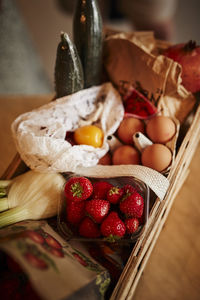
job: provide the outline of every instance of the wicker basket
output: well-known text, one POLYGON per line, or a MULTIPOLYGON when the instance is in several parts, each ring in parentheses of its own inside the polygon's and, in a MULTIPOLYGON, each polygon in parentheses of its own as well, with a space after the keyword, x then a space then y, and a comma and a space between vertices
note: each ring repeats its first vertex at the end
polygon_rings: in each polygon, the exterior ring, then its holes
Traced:
MULTIPOLYGON (((196 110, 195 114, 191 118, 191 123, 181 143, 173 165, 168 176, 170 183, 168 191, 163 201, 157 198, 150 212, 147 231, 137 241, 124 268, 111 296, 111 300, 116 299, 132 299, 134 293, 142 273, 149 258, 160 233, 164 224, 177 194, 181 188, 189 172, 188 168, 199 142, 200 136, 200 105, 196 110)), ((26 166, 22 161, 17 153, 15 157, 5 172, 3 176, 4 179, 9 179, 28 170, 26 166)))
POLYGON ((174 163, 168 176, 170 183, 169 188, 164 200, 162 202, 157 198, 150 212, 149 221, 149 226, 147 231, 143 237, 139 238, 133 250, 117 284, 112 294, 111 299, 134 299, 132 298, 142 273, 149 258, 171 208, 175 198, 188 175, 189 171, 188 167, 191 161, 200 139, 200 105, 195 114, 191 124, 180 146, 174 163))

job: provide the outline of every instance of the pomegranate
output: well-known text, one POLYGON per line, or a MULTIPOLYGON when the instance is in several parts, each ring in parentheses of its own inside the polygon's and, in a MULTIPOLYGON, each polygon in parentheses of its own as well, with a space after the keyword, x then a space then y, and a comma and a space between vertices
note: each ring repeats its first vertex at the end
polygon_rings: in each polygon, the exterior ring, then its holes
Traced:
POLYGON ((164 55, 169 58, 170 58, 178 63, 182 66, 182 83, 185 88, 189 91, 193 93, 200 91, 200 46, 197 45, 195 41, 190 40, 189 42, 185 43, 178 44, 171 46, 170 47, 163 51, 163 56, 164 55))

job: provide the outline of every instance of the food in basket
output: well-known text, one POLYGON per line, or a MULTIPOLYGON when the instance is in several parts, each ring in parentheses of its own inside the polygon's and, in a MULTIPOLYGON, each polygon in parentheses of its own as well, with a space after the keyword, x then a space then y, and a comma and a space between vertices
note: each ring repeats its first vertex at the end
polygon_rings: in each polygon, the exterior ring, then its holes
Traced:
POLYGON ((133 145, 133 136, 136 132, 140 132, 144 133, 145 129, 145 125, 144 124, 140 119, 133 117, 125 117, 120 124, 117 131, 117 135, 118 137, 123 143, 133 145))
POLYGON ((97 224, 91 218, 86 216, 81 221, 78 229, 79 231, 80 236, 88 238, 95 238, 100 237, 101 233, 100 234, 100 230, 97 224))
POLYGON ((111 158, 111 162, 106 160, 102 164, 106 165, 113 164, 111 165, 142 164, 163 173, 167 173, 172 163, 175 156, 175 147, 179 129, 177 120, 168 116, 158 113, 147 120, 142 120, 125 114, 117 130, 111 138, 109 156, 111 158), (153 144, 163 144, 165 147, 160 146, 160 145, 150 148, 144 152, 145 148, 153 144))
POLYGON ((156 116, 148 121, 146 127, 146 131, 147 135, 151 140, 152 142, 157 143, 166 143, 172 139, 176 132, 176 126, 172 119, 166 116, 160 115, 158 116, 156 116))
POLYGON ((86 214, 92 218, 96 223, 101 223, 102 221, 108 213, 110 208, 110 203, 106 197, 106 200, 102 199, 92 199, 87 201, 85 206, 85 210, 86 214))
POLYGON ((136 191, 127 197, 127 195, 124 199, 123 197, 121 202, 120 200, 120 211, 124 213, 127 216, 125 217, 130 217, 141 218, 143 214, 144 206, 144 200, 142 196, 137 192, 136 191))
POLYGON ((138 233, 147 220, 148 200, 148 188, 141 182, 133 178, 129 179, 121 177, 107 180, 92 178, 88 178, 84 176, 69 176, 64 187, 64 196, 61 200, 61 204, 58 216, 58 225, 62 230, 68 228, 65 233, 70 229, 73 233, 74 237, 94 239, 92 238, 99 238, 108 240, 113 242, 123 237, 130 238, 132 234, 138 233), (72 179, 83 181, 89 181, 93 187, 93 191, 90 195, 86 193, 86 197, 81 201, 71 200, 71 192, 68 188, 72 179))
POLYGON ((122 145, 115 150, 112 155, 112 164, 115 165, 132 164, 140 164, 140 154, 138 150, 134 147, 130 145, 122 145))
POLYGON ((84 78, 82 66, 76 47, 72 42, 69 37, 67 33, 61 32, 61 40, 57 47, 57 51, 54 77, 55 75, 55 85, 56 97, 59 98, 68 95, 72 94, 84 88, 84 78))
POLYGON ((135 233, 137 230, 139 226, 139 222, 137 218, 128 218, 130 219, 126 219, 125 222, 126 229, 129 234, 135 233))
POLYGON ((149 99, 142 94, 136 89, 132 87, 128 93, 128 95, 124 97, 124 101, 125 113, 127 116, 132 116, 141 119, 147 119, 151 117, 156 114, 158 110, 157 109, 155 105, 151 102, 150 103, 149 99))
POLYGON ((85 211, 85 202, 83 201, 75 201, 67 199, 67 205, 68 209, 66 211, 66 217, 67 221, 71 224, 78 224, 83 219, 85 211))
POLYGON ((117 212, 113 211, 112 210, 102 223, 101 226, 101 234, 105 237, 112 239, 120 238, 124 236, 126 232, 126 227, 124 222, 122 221, 117 212))
POLYGON ((155 143, 146 147, 142 152, 141 157, 142 164, 147 167, 151 168, 159 172, 163 172, 165 170, 170 166, 172 159, 172 154, 169 148, 166 146, 162 144, 155 143))
POLYGON ((83 177, 73 177, 66 183, 65 188, 65 192, 67 196, 67 198, 71 200, 76 202, 85 200, 90 197, 93 191, 93 187, 91 183, 87 178, 83 177))
POLYGON ((73 38, 76 46, 83 66, 84 74, 84 87, 86 88, 95 85, 100 84, 101 80, 102 64, 102 57, 103 35, 103 28, 101 12, 99 5, 97 0, 86 0, 82 1, 78 0, 76 3, 75 10, 73 18, 73 38))
POLYGON ((106 197, 109 202, 113 204, 117 204, 120 200, 122 196, 124 193, 124 189, 121 188, 117 186, 112 186, 108 191, 106 197))
POLYGON ((93 183, 93 198, 99 198, 97 199, 105 198, 107 194, 107 193, 112 186, 112 184, 106 181, 102 180, 98 181, 93 183))
POLYGON ((183 86, 189 91, 193 93, 198 92, 200 89, 200 46, 196 44, 196 42, 191 40, 186 43, 184 43, 173 45, 169 47, 162 52, 162 54, 175 61, 181 65, 182 69, 181 77, 183 86))
POLYGON ((101 147, 103 143, 104 134, 103 133, 102 129, 94 125, 88 125, 81 127, 77 128, 74 132, 74 139, 75 143, 81 145, 81 144, 90 145, 96 148, 101 147))
POLYGON ((52 217, 57 214, 57 207, 61 192, 63 188, 65 181, 64 177, 60 174, 56 173, 40 173, 31 170, 21 175, 20 175, 9 181, 0 181, 0 185, 4 184, 4 194, 1 195, 0 202, 0 228, 21 221, 29 219, 32 220, 37 220, 52 217), (6 187, 4 183, 7 183, 6 187))
POLYGON ((112 163, 112 159, 111 154, 112 153, 108 152, 101 158, 100 159, 98 163, 98 164, 105 165, 111 165, 112 163))
POLYGON ((107 82, 99 86, 95 86, 80 91, 71 95, 57 99, 39 108, 26 113, 19 116, 12 124, 12 132, 17 149, 22 159, 27 165, 30 168, 40 172, 77 172, 77 168, 82 167, 89 167, 97 165, 100 158, 108 152, 109 148, 107 137, 113 134, 117 129, 124 115, 124 109, 121 97, 117 90, 113 87, 111 83, 107 82), (90 125, 97 127, 102 130, 100 136, 103 136, 102 145, 97 147, 84 144, 74 144, 73 133, 76 129, 90 125))

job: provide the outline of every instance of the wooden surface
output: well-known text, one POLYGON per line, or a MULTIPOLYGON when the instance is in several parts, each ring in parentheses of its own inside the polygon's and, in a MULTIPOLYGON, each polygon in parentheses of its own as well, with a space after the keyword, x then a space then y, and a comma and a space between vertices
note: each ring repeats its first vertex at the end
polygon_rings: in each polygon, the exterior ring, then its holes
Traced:
MULTIPOLYGON (((134 300, 153 300, 157 299, 162 300, 195 300, 200 299, 200 212, 200 189, 199 178, 200 156, 200 144, 197 149, 190 165, 190 172, 180 192, 178 193, 164 227, 160 235, 142 276, 139 282, 134 296, 134 300)), ((0 175, 2 175, 17 151, 16 150, 12 138, 10 128, 11 123, 19 114, 23 113, 50 101, 53 96, 50 95, 46 96, 12 97, 0 97, 0 103, 1 107, 0 114, 0 136, 1 140, 0 153, 1 157, 0 164, 0 175)))
POLYGON ((53 95, 43 96, 44 95, 38 96, 16 96, 18 97, 13 96, 9 96, 0 96, 0 142, 1 140, 0 147, 0 177, 2 175, 14 157, 16 153, 15 145, 14 145, 11 133, 11 124, 17 116, 32 109, 40 106, 50 101, 53 97, 53 95))
POLYGON ((148 262, 138 285, 134 296, 134 300, 152 299, 167 300, 185 300, 189 299, 194 300, 200 299, 200 263, 199 259, 200 251, 200 192, 199 177, 200 155, 200 145, 199 145, 190 164, 190 172, 187 178, 177 196, 174 202, 166 222, 148 262))

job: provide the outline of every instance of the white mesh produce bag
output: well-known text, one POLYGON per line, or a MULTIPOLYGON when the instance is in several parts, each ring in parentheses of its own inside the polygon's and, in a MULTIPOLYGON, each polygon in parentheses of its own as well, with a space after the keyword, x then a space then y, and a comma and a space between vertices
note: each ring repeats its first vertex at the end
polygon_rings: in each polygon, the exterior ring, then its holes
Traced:
POLYGON ((11 128, 15 143, 22 160, 32 169, 42 172, 61 172, 76 171, 78 167, 89 167, 94 166, 98 163, 99 159, 105 155, 109 148, 107 141, 107 136, 115 132, 123 118, 124 114, 124 110, 122 100, 120 95, 111 83, 105 83, 100 86, 96 86, 86 89, 65 97, 60 98, 41 107, 21 115, 13 122, 11 128), (96 148, 86 145, 76 145, 72 146, 69 142, 65 140, 67 131, 73 131, 79 127, 93 124, 98 126, 104 131, 104 140, 101 148, 96 148))

